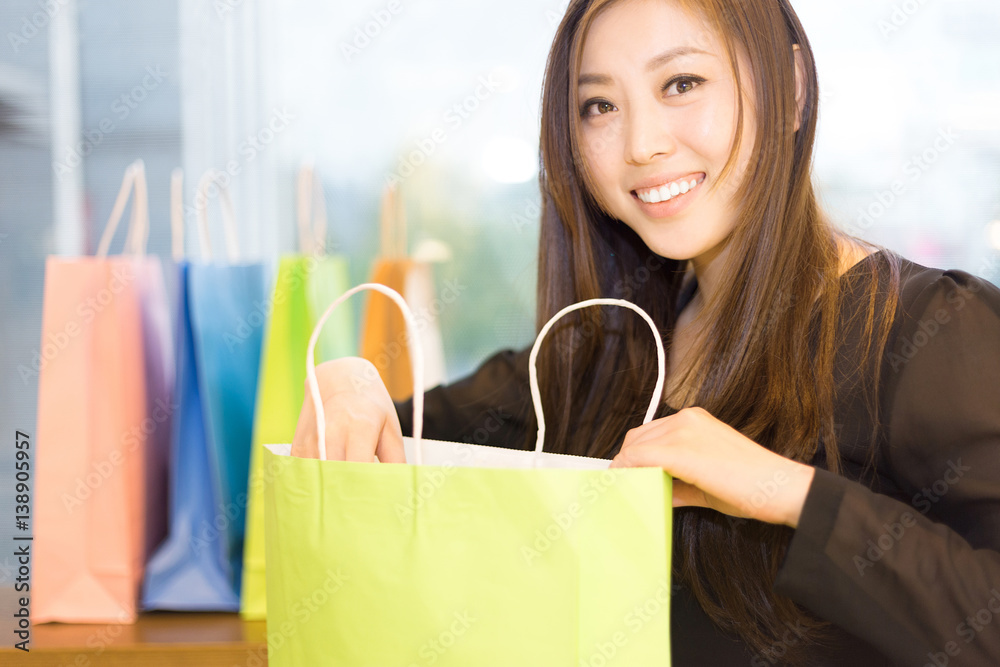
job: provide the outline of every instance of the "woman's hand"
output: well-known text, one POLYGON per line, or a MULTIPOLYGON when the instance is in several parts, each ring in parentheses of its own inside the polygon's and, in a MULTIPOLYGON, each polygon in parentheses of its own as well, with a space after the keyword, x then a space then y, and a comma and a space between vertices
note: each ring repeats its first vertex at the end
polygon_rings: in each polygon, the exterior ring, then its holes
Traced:
MULTIPOLYGON (((362 358, 344 358, 317 365, 316 371, 326 422, 325 444, 327 460, 372 462, 376 454, 380 462, 405 462, 401 429, 394 405, 385 386, 373 364, 362 358)), ((316 415, 311 394, 307 383, 304 401, 297 425, 292 447, 292 456, 319 458, 316 415)))
POLYGON ((711 508, 729 515, 796 527, 815 471, 812 467, 781 456, 761 446, 700 408, 687 408, 674 415, 659 419, 629 431, 617 456, 613 459, 611 467, 660 467, 674 477, 673 502, 674 507, 695 506, 711 508))

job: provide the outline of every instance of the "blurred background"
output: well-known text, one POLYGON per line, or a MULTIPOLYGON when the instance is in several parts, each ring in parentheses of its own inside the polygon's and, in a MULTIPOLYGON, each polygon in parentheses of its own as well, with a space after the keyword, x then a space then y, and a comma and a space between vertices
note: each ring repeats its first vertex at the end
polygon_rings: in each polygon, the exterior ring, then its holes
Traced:
MULTIPOLYGON (((193 200, 197 178, 211 166, 229 173, 243 255, 270 261, 295 248, 295 175, 304 161, 314 162, 322 181, 329 212, 328 251, 349 255, 353 282, 366 280, 378 248, 379 200, 387 178, 398 179, 407 214, 410 252, 438 254, 436 285, 461 284, 460 297, 439 313, 449 379, 462 377, 495 349, 529 344, 533 338, 535 263, 539 208, 537 177, 540 85, 549 44, 567 3, 547 0, 356 0, 349 2, 306 0, 4 0, 0 7, 0 524, 0 611, 6 618, 15 571, 10 545, 14 431, 34 432, 45 256, 93 254, 129 162, 142 157, 148 174, 151 221, 149 252, 170 258, 169 187, 171 170, 184 167, 187 229, 194 229, 193 200)), ((994 0, 795 0, 816 52, 822 93, 816 174, 823 202, 840 225, 926 265, 963 269, 997 283, 1000 278, 1000 5, 994 0)), ((197 257, 197 238, 186 249, 197 257)))

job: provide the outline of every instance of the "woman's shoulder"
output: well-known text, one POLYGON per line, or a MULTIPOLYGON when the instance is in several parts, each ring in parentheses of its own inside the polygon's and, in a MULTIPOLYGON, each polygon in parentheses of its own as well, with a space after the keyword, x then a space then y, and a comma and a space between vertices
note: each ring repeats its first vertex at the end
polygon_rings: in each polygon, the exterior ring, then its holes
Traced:
MULTIPOLYGON (((943 299, 947 303, 959 309, 972 301, 972 297, 978 295, 983 306, 995 308, 1000 305, 1000 289, 987 279, 959 269, 945 269, 925 266, 904 257, 899 257, 900 277, 900 304, 907 313, 918 312, 931 301, 943 299)), ((994 269, 1000 268, 1000 262, 985 262, 978 273, 991 275, 994 269)))
MULTIPOLYGON (((959 269, 945 269, 924 265, 883 249, 868 258, 885 280, 886 290, 892 284, 891 275, 898 275, 893 332, 886 348, 886 360, 895 372, 926 350, 930 351, 921 355, 928 362, 933 358, 954 360, 955 349, 962 348, 965 355, 978 350, 990 350, 1000 356, 1000 289, 987 279, 959 269)), ((987 262, 979 272, 990 275, 993 267, 987 262)))
MULTIPOLYGON (((948 269, 926 266, 889 250, 882 249, 872 253, 850 270, 854 278, 863 278, 876 273, 885 293, 893 288, 893 273, 899 277, 894 289, 897 299, 897 316, 902 326, 907 321, 929 316, 942 320, 949 315, 948 310, 959 311, 970 305, 1000 314, 1000 288, 987 279, 959 269, 948 269), (858 270, 866 266, 868 271, 858 270)), ((1000 260, 994 259, 982 264, 979 274, 990 275, 1000 270, 1000 260)))

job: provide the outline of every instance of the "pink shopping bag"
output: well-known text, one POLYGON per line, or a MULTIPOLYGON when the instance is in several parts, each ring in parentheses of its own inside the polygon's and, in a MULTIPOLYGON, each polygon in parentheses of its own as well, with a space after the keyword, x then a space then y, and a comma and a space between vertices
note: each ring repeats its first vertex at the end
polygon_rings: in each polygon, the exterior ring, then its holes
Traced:
POLYGON ((129 166, 96 257, 49 257, 46 267, 42 331, 44 360, 39 377, 31 612, 32 622, 134 622, 138 595, 146 555, 162 540, 165 530, 165 460, 172 412, 172 348, 169 336, 169 313, 159 260, 144 255, 148 224, 144 167, 140 161, 129 166), (126 255, 107 257, 107 250, 133 187, 135 192, 126 255))

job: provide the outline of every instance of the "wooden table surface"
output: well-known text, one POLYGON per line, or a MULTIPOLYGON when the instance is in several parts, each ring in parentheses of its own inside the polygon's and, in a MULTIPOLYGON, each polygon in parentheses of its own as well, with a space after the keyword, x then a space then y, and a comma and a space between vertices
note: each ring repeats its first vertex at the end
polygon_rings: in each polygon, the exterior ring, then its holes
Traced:
POLYGON ((134 625, 107 624, 77 625, 52 623, 33 626, 29 653, 14 649, 8 644, 0 649, 0 666, 102 667, 136 666, 149 667, 196 666, 201 667, 262 667, 267 665, 265 630, 265 621, 244 621, 236 614, 214 613, 146 613, 134 625))

